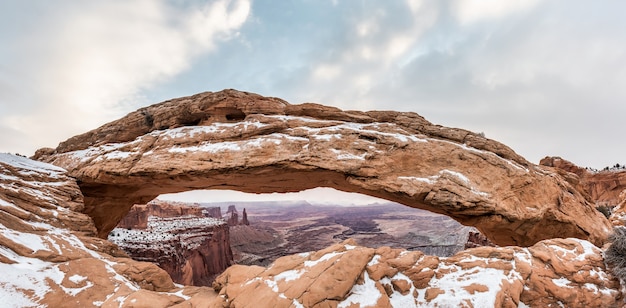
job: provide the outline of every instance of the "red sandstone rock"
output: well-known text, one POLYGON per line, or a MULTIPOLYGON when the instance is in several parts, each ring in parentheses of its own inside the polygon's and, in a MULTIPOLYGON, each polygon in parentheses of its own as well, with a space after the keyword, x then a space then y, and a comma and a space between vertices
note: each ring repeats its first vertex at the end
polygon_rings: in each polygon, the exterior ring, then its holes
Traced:
POLYGON ((467 243, 465 245, 465 249, 474 248, 485 246, 489 246, 493 247, 497 246, 494 244, 487 238, 477 230, 474 229, 469 231, 467 243))
POLYGON ((353 242, 348 241, 321 251, 284 257, 277 260, 268 268, 236 266, 230 268, 215 281, 214 287, 225 305, 246 306, 258 299, 268 306, 315 307, 349 307, 353 305, 364 307, 546 307, 554 306, 577 307, 616 307, 623 304, 618 282, 606 271, 600 250, 587 241, 575 239, 556 239, 543 241, 529 248, 511 247, 483 247, 467 250, 448 258, 442 258, 385 247, 375 249, 355 246, 353 242))
MULTIPOLYGON (((177 217, 186 216, 205 217, 204 209, 198 205, 194 204, 168 201, 164 201, 156 199, 146 204, 135 204, 124 218, 117 225, 118 228, 126 228, 143 229, 147 228, 148 216, 162 217, 177 217)), ((208 216, 218 218, 222 215, 216 216, 208 216)))
POLYGON ((0 274, 0 295, 2 307, 32 307, 37 306, 60 307, 100 307, 137 306, 165 307, 196 298, 216 298, 212 289, 193 289, 193 295, 185 289, 176 288, 168 274, 152 263, 134 261, 128 257, 112 243, 95 237, 96 231, 92 220, 87 215, 80 213, 84 208, 82 195, 75 180, 67 175, 61 168, 9 154, 0 154, 0 274))
POLYGON ((577 185, 583 192, 587 194, 591 201, 597 206, 615 206, 625 199, 620 198, 620 194, 626 190, 626 170, 622 169, 597 171, 579 167, 572 163, 559 157, 546 157, 540 161, 541 165, 557 168, 557 170, 561 170, 576 175, 563 175, 567 178, 575 185, 577 185))
POLYGON ((469 131, 433 125, 417 114, 386 111, 361 112, 340 110, 315 104, 291 105, 281 100, 233 90, 226 90, 215 93, 202 93, 149 106, 99 128, 61 143, 58 148, 38 151, 35 158, 64 167, 79 180, 85 199, 85 211, 94 221, 100 237, 105 237, 125 215, 133 204, 146 202, 161 194, 196 189, 229 189, 256 193, 289 192, 318 187, 328 187, 380 197, 406 205, 447 215, 466 225, 474 226, 496 244, 529 246, 541 240, 556 237, 575 237, 603 244, 611 225, 565 178, 550 169, 531 164, 504 145, 469 131))
POLYGON ((214 282, 214 287, 219 293, 205 287, 176 288, 168 275, 154 264, 136 261, 124 256, 109 242, 93 237, 96 231, 89 217, 78 212, 82 207, 81 194, 75 181, 62 170, 53 166, 6 154, 0 154, 0 294, 5 306, 94 307, 326 307, 370 306, 379 307, 463 306, 472 307, 542 307, 553 306, 580 307, 618 307, 624 304, 619 284, 606 270, 600 250, 587 241, 576 239, 555 239, 542 241, 529 248, 511 247, 483 247, 466 250, 446 259, 387 247, 375 249, 356 246, 351 240, 319 251, 283 257, 268 268, 253 266, 232 266, 214 282))
POLYGON ((242 219, 240 223, 242 225, 250 225, 250 223, 247 216, 247 212, 245 208, 244 207, 242 214, 242 219))
POLYGON ((207 286, 211 284, 215 276, 223 272, 227 267, 233 263, 233 255, 230 245, 229 227, 223 220, 207 216, 203 208, 192 204, 164 201, 153 201, 145 205, 134 205, 130 212, 130 216, 125 217, 117 228, 110 233, 108 239, 118 245, 134 259, 156 263, 170 274, 175 283, 198 286, 207 286))

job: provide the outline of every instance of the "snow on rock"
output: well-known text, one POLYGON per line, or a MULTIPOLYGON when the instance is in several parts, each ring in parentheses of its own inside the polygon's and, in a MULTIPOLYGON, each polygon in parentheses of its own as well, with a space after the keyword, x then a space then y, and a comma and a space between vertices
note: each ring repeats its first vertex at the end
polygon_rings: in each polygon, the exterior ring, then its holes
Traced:
POLYGON ((342 308, 349 307, 355 303, 361 307, 378 307, 378 301, 382 296, 381 292, 377 286, 376 282, 371 279, 370 278, 367 272, 363 272, 363 280, 364 280, 362 284, 356 284, 350 291, 350 295, 346 299, 339 303, 338 308, 342 308))
POLYGON ((192 235, 189 230, 200 229, 211 229, 211 227, 227 225, 223 219, 208 217, 186 216, 163 218, 165 217, 148 216, 147 229, 138 229, 116 228, 109 234, 108 239, 112 242, 123 248, 131 248, 135 249, 140 248, 149 248, 153 249, 156 247, 171 249, 170 242, 176 242, 186 249, 195 249, 207 239, 211 238, 212 232, 206 233, 203 237, 201 233, 194 232, 192 235))
MULTIPOLYGON (((111 243, 94 237, 96 230, 90 218, 79 211, 83 208, 82 195, 75 180, 69 177, 62 168, 10 154, 0 154, 0 274, 0 295, 2 307, 97 307, 111 305, 118 306, 115 298, 126 297, 138 292, 157 298, 165 295, 157 291, 165 291, 175 288, 168 275, 153 264, 136 262, 126 257, 111 243)), ((184 298, 168 301, 172 304, 184 300, 184 298)))
POLYGON ((546 307, 563 305, 567 307, 606 307, 617 306, 622 300, 618 282, 607 273, 603 263, 601 251, 586 241, 575 239, 554 239, 541 242, 529 248, 511 247, 481 247, 467 250, 447 258, 425 255, 418 251, 408 251, 386 247, 375 249, 357 246, 350 240, 311 254, 289 256, 278 259, 268 268, 238 266, 230 268, 216 280, 216 286, 225 302, 236 306, 257 298, 262 298, 271 305, 300 303, 306 307, 322 301, 338 307, 546 307), (314 294, 316 289, 323 286, 324 295, 314 294), (564 250, 576 254, 563 254, 564 250))
POLYGON ((435 175, 425 177, 407 176, 398 176, 397 179, 402 181, 401 185, 402 189, 413 195, 417 193, 430 190, 432 186, 436 185, 439 183, 444 184, 443 182, 447 180, 451 181, 461 187, 468 189, 470 193, 474 194, 480 197, 487 198, 491 196, 489 193, 478 190, 477 188, 473 186, 469 178, 460 172, 443 169, 435 175))
POLYGON ((98 235, 104 237, 114 228, 124 209, 144 202, 163 192, 182 191, 194 188, 223 188, 255 193, 290 192, 321 186, 330 186, 339 190, 386 197, 393 201, 409 206, 446 214, 464 224, 478 227, 494 244, 530 246, 543 239, 563 236, 587 239, 599 246, 605 241, 609 224, 584 197, 569 185, 564 178, 532 164, 501 143, 465 130, 434 125, 415 113, 384 111, 361 112, 347 111, 315 104, 291 105, 281 100, 233 90, 227 90, 166 101, 131 113, 125 117, 62 143, 55 150, 39 151, 38 158, 65 168, 85 186, 85 202, 97 225, 98 235), (111 215, 100 207, 116 210, 111 215))

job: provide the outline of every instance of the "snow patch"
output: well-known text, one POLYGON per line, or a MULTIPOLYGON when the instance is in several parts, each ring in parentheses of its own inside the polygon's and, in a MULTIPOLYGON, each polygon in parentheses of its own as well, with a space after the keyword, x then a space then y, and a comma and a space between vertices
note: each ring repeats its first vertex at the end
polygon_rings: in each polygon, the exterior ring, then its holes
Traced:
POLYGON ((66 173, 66 170, 60 167, 54 165, 33 160, 23 157, 7 153, 0 153, 0 163, 4 163, 12 166, 19 169, 24 169, 53 176, 62 173, 66 173))
POLYGON ((49 249, 42 237, 38 235, 24 232, 18 232, 11 229, 6 228, 4 225, 0 224, 0 235, 1 235, 17 244, 27 247, 32 250, 32 253, 42 250, 49 251, 49 249))
POLYGON ((559 287, 571 288, 573 287, 569 284, 573 283, 568 279, 564 277, 563 277, 556 279, 552 279, 552 281, 555 285, 559 287))
POLYGON ((486 192, 480 191, 471 185, 471 182, 468 177, 463 174, 459 172, 453 171, 447 169, 443 169, 435 175, 426 177, 402 176, 397 177, 397 179, 405 181, 414 182, 418 182, 425 183, 429 185, 434 185, 443 178, 451 178, 456 179, 455 183, 469 189, 472 193, 486 198, 490 197, 490 194, 486 192))
POLYGON ((364 276, 364 280, 363 284, 354 285, 350 292, 350 295, 343 301, 338 304, 338 308, 350 307, 351 305, 356 304, 360 307, 375 307, 382 295, 376 286, 376 282, 369 277, 367 271, 362 272, 364 276))
MULTIPOLYGON (((504 280, 512 282, 521 278, 520 274, 515 271, 510 271, 507 276, 503 270, 492 268, 472 268, 464 269, 456 264, 447 265, 442 263, 439 267, 439 271, 447 273, 438 279, 435 275, 429 283, 428 288, 437 288, 445 292, 440 294, 429 302, 426 302, 425 297, 426 289, 417 289, 418 292, 417 301, 419 305, 425 305, 429 307, 453 307, 462 306, 467 301, 474 307, 494 307, 496 296, 500 291, 504 280), (487 287, 487 292, 476 292, 471 294, 463 287, 468 287, 473 284, 483 285, 487 287)), ((487 265, 490 260, 474 257, 484 261, 487 265)), ((470 261, 468 259, 463 261, 470 261)))
POLYGON ((375 265, 378 264, 381 256, 377 254, 368 262, 367 266, 371 266, 370 267, 375 265))
POLYGON ((275 281, 285 280, 286 282, 299 279, 304 272, 304 270, 290 270, 283 272, 275 276, 274 277, 275 281))
POLYGON ((417 304, 413 296, 415 289, 413 282, 409 277, 401 273, 397 273, 396 275, 391 278, 385 277, 380 280, 381 283, 390 287, 393 292, 389 297, 390 302, 392 307, 407 307, 405 308, 413 307, 417 307, 417 304), (407 282, 410 288, 409 292, 405 295, 393 289, 392 280, 403 280, 407 282))
POLYGON ((305 267, 312 267, 318 264, 319 263, 329 260, 336 256, 341 255, 344 253, 342 252, 333 252, 323 255, 320 259, 313 261, 305 261, 304 264, 305 267))
POLYGON ((353 154, 345 152, 335 149, 331 149, 331 150, 335 155, 336 153, 336 158, 339 160, 365 160, 365 158, 367 153, 365 153, 358 155, 353 154))
POLYGON ((68 278, 72 282, 77 284, 87 279, 87 277, 78 275, 79 274, 75 274, 68 278))
POLYGON ((190 300, 191 298, 192 297, 183 294, 183 290, 179 290, 179 291, 172 293, 167 293, 173 295, 174 295, 178 297, 183 298, 183 300, 190 300))

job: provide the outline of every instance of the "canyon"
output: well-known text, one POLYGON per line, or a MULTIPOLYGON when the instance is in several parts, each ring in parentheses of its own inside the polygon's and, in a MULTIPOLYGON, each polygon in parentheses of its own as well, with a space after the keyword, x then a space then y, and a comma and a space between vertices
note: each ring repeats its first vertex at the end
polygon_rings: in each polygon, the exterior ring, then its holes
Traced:
POLYGON ((109 235, 107 239, 117 245, 133 259, 155 263, 169 274, 175 283, 198 286, 210 286, 216 275, 221 273, 232 263, 247 265, 269 265, 280 257, 323 249, 350 238, 360 245, 375 248, 386 246, 406 249, 410 251, 418 250, 426 254, 447 257, 451 256, 467 247, 475 247, 489 245, 477 230, 463 226, 448 217, 392 203, 355 206, 329 205, 314 205, 304 201, 270 202, 235 202, 245 208, 239 221, 237 206, 230 203, 186 203, 156 199, 144 205, 134 205, 127 215, 109 235), (222 217, 221 208, 228 209, 222 217), (246 209, 252 209, 250 217, 246 209), (207 217, 223 219, 218 221, 207 217))
POLYGON ((156 264, 167 272, 175 283, 198 286, 210 286, 216 276, 224 271, 227 267, 233 263, 233 256, 230 244, 229 225, 222 220, 220 208, 204 208, 187 204, 176 204, 156 200, 144 205, 134 205, 129 213, 108 236, 108 240, 117 245, 125 252, 135 260, 151 262, 156 264))
POLYGON ((248 209, 250 225, 231 227, 231 242, 234 252, 244 256, 237 260, 239 264, 267 266, 280 257, 288 255, 320 250, 348 239, 352 239, 359 245, 376 248, 384 246, 409 250, 419 250, 431 255, 450 256, 464 249, 472 228, 466 227, 447 217, 393 203, 375 204, 357 206, 325 205, 312 204, 306 201, 288 201, 284 202, 253 202, 239 203, 248 209))
MULTIPOLYGON (((0 153, 0 296, 9 306, 152 307, 433 307, 439 306, 492 307, 623 307, 622 285, 605 263, 603 253, 613 226, 619 226, 620 220, 608 219, 596 210, 593 195, 581 188, 578 176, 556 167, 532 164, 501 143, 469 131, 435 125, 414 113, 386 111, 346 111, 315 104, 292 105, 282 100, 234 90, 206 92, 149 106, 87 133, 70 138, 55 149, 40 149, 32 159, 0 153), (409 207, 435 212, 477 229, 499 247, 475 247, 445 258, 388 246, 370 248, 349 239, 321 249, 280 257, 267 266, 231 265, 209 287, 175 285, 168 273, 152 263, 134 260, 106 238, 135 204, 146 204, 160 194, 199 189, 229 189, 257 193, 301 191, 313 187, 327 187, 379 197, 409 207)), ((254 222, 251 211, 247 212, 251 226, 254 222)), ((146 228, 153 227, 151 219, 146 219, 146 228)))

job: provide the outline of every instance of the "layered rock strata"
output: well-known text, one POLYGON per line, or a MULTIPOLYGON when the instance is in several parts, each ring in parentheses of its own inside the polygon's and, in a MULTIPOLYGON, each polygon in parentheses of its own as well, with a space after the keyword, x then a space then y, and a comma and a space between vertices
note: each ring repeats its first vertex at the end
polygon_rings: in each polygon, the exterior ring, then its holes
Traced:
POLYGON ((135 204, 124 218, 118 223, 117 228, 147 229, 148 219, 150 216, 159 217, 176 217, 185 216, 221 218, 221 212, 219 208, 217 208, 217 216, 212 216, 216 214, 214 209, 208 210, 196 204, 168 201, 164 201, 156 199, 146 204, 135 204))
POLYGON ((206 217, 202 208, 180 204, 173 205, 163 201, 152 202, 147 205, 136 205, 131 209, 132 217, 147 217, 146 226, 142 224, 143 220, 139 220, 137 225, 128 224, 131 219, 125 218, 122 224, 116 228, 109 234, 108 239, 117 245, 135 260, 151 262, 155 263, 170 274, 174 282, 181 284, 199 286, 209 286, 215 277, 233 263, 233 255, 230 245, 229 226, 220 218, 206 217))
POLYGON ((99 236, 104 238, 126 214, 133 204, 144 203, 161 194, 197 189, 228 189, 254 193, 291 192, 317 187, 330 187, 344 191, 361 193, 450 216, 463 224, 476 227, 496 244, 530 246, 541 240, 556 237, 575 237, 603 244, 611 225, 571 184, 551 169, 531 164, 504 145, 469 131, 433 125, 417 114, 387 111, 346 111, 315 104, 291 105, 282 100, 234 90, 208 92, 172 100, 146 107, 92 131, 69 139, 55 148, 37 151, 36 158, 65 168, 77 179, 85 198, 85 212, 94 220, 99 236))
POLYGON ((622 202, 624 198, 620 198, 620 194, 626 190, 626 170, 622 169, 609 169, 598 171, 580 167, 571 162, 559 157, 546 157, 540 161, 541 165, 553 167, 570 174, 564 176, 581 189, 596 206, 616 206, 622 202))
POLYGON ((204 308, 214 305, 206 299, 215 299, 215 292, 209 288, 176 287, 168 274, 152 263, 134 261, 116 246, 105 240, 95 237, 97 231, 90 217, 81 213, 84 208, 83 197, 75 180, 67 175, 66 171, 58 167, 9 154, 0 154, 0 274, 0 296, 3 307, 164 307, 186 302, 193 303, 204 301, 204 308))

